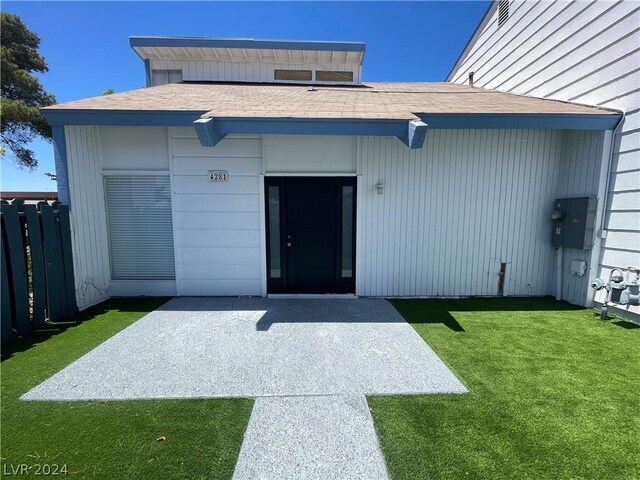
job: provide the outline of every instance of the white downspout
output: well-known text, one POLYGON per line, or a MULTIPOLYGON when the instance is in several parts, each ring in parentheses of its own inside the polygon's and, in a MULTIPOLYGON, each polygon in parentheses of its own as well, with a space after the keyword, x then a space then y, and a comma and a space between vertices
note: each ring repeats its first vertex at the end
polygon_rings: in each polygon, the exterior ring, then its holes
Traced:
MULTIPOLYGON (((598 187, 598 203, 594 232, 594 240, 589 263, 589 278, 594 278, 598 276, 599 270, 599 266, 603 243, 606 211, 609 197, 609 187, 612 171, 614 151, 616 136, 625 119, 626 112, 622 110, 622 115, 614 130, 607 130, 604 134, 604 145, 598 187)), ((595 292, 592 288, 588 288, 585 303, 586 307, 592 307, 594 302, 595 292)))
POLYGON ((561 302, 562 298, 562 281, 563 259, 563 247, 558 247, 556 250, 556 300, 561 302))

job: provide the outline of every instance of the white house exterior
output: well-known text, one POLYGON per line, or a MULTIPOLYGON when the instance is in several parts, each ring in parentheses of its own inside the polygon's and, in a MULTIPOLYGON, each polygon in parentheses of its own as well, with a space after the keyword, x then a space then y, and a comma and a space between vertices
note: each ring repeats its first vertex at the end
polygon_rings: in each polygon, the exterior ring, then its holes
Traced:
MULTIPOLYGON (((538 296, 556 294, 555 250, 551 243, 551 213, 556 197, 596 195, 602 178, 607 175, 611 134, 621 117, 618 111, 513 95, 445 83, 367 83, 362 80, 363 43, 338 43, 133 37, 130 43, 144 61, 149 88, 48 107, 43 111, 53 126, 60 199, 70 203, 78 306, 84 308, 111 296, 156 295, 268 295, 276 293, 343 293, 364 296, 538 296)), ((565 271, 561 296, 577 305, 589 303, 588 275, 577 276, 565 271)), ((574 254, 590 264, 593 248, 574 254)))
MULTIPOLYGON (((635 0, 559 2, 502 0, 493 2, 447 78, 451 83, 466 84, 472 71, 474 85, 481 88, 617 109, 625 112, 624 119, 617 129, 612 147, 611 169, 601 195, 606 204, 606 213, 599 234, 603 248, 591 275, 607 279, 612 268, 625 268, 629 265, 640 266, 640 3, 635 0)), ((591 180, 567 193, 590 195, 597 194, 598 177, 589 172, 591 180)), ((570 252, 565 257, 565 269, 572 259, 582 252, 570 252)), ((640 307, 627 307, 631 312, 640 313, 640 307)), ((604 292, 595 299, 602 301, 604 292)))

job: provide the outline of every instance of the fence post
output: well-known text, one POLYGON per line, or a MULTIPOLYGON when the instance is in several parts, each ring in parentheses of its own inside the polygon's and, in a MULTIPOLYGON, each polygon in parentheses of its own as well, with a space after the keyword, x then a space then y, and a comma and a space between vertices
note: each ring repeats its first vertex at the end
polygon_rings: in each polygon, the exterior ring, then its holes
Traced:
POLYGON ((13 297, 13 315, 15 323, 15 327, 20 334, 25 333, 31 330, 31 326, 29 316, 28 281, 27 268, 25 260, 25 247, 24 243, 18 215, 18 206, 1 203, 0 208, 2 219, 3 232, 5 235, 6 244, 3 240, 4 245, 7 250, 9 260, 7 264, 8 275, 10 279, 10 296, 13 297))

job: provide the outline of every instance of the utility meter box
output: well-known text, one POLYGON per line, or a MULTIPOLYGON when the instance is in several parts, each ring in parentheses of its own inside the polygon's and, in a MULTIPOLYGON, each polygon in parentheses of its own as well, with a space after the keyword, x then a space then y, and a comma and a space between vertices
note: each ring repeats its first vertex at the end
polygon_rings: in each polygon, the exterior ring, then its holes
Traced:
POLYGON ((573 198, 556 199, 552 216, 553 223, 552 242, 554 247, 563 247, 588 250, 593 246, 593 242, 597 202, 596 197, 579 197, 573 198))
POLYGON ((555 247, 563 247, 564 229, 564 225, 566 214, 566 199, 556 199, 551 217, 553 222, 552 245, 555 247))

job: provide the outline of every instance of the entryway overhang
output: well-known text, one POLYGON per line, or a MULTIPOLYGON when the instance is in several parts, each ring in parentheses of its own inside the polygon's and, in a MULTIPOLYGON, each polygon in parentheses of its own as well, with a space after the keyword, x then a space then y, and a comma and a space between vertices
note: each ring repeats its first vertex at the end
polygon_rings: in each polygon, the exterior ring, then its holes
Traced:
POLYGON ((412 149, 422 148, 426 137, 428 125, 419 119, 357 119, 331 118, 327 119, 319 118, 242 118, 209 117, 197 119, 193 123, 201 145, 213 147, 218 143, 228 134, 270 134, 327 135, 370 136, 394 136, 398 138, 407 146, 412 149))

